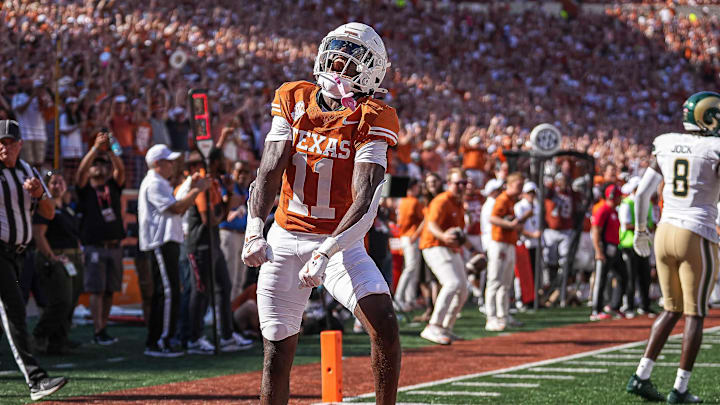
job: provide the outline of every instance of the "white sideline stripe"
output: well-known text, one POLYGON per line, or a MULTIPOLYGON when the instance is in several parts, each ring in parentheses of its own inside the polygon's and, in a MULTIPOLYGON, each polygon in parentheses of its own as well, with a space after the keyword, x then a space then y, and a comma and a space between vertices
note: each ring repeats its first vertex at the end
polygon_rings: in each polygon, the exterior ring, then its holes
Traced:
MULTIPOLYGON (((646 343, 647 340, 638 341, 600 349, 539 361, 501 369, 447 378, 430 382, 422 383, 399 388, 397 392, 402 392, 429 387, 437 385, 451 383, 468 379, 472 379, 500 373, 505 373, 529 369, 529 368, 559 363, 590 356, 597 354, 610 352, 634 347, 646 343)), ((376 393, 372 392, 348 398, 350 400, 374 397, 376 393)), ((720 326, 705 329, 703 333, 712 333, 720 330, 720 326)), ((678 334, 671 337, 682 336, 682 334, 678 334)), ((636 367, 638 363, 632 363, 636 367)), ((677 367, 677 363, 673 366, 677 367)))
POLYGON ((455 382, 451 384, 454 386, 477 387, 493 387, 516 388, 536 388, 541 385, 538 383, 511 383, 489 382, 455 382))
MULTIPOLYGON (((567 361, 566 364, 576 365, 591 366, 630 366, 634 367, 638 365, 639 361, 634 362, 620 362, 598 361, 567 361)), ((695 363, 693 367, 710 368, 720 368, 720 363, 695 363)), ((659 362, 654 364, 655 366, 670 367, 678 367, 678 363, 672 362, 659 362)))
POLYGON ((0 371, 0 376, 5 376, 17 374, 20 374, 20 371, 16 370, 2 370, 4 371, 0 371))
MULTIPOLYGON (((592 356, 595 358, 602 359, 637 359, 638 356, 633 354, 598 354, 600 355, 596 355, 592 356)), ((661 360, 665 359, 665 356, 659 354, 658 359, 661 360)))
MULTIPOLYGON (((677 349, 681 349, 683 345, 679 344, 667 344, 663 347, 668 348, 677 349)), ((708 344, 701 344, 701 349, 712 349, 712 345, 708 344)))
POLYGON ((415 395, 427 395, 450 396, 464 396, 487 397, 497 397, 502 394, 495 392, 478 392, 456 391, 428 391, 423 390, 419 391, 410 391, 406 394, 415 395))
POLYGON ((125 360, 125 357, 116 357, 112 358, 108 358, 107 361, 107 362, 114 363, 121 362, 125 360))
POLYGON ((572 380, 576 378, 574 376, 566 375, 553 375, 531 374, 499 374, 491 376, 494 378, 513 379, 536 379, 559 380, 572 380))
MULTIPOLYGON (((515 371, 528 369, 534 367, 566 362, 572 360, 590 356, 597 354, 615 351, 633 347, 647 343, 646 339, 641 341, 633 342, 611 347, 573 354, 556 358, 544 360, 501 369, 448 378, 440 380, 399 388, 397 392, 404 392, 416 389, 430 387, 437 385, 451 383, 467 379, 477 378, 500 373, 506 373, 515 371)), ((348 400, 367 398, 376 396, 374 392, 348 398, 348 400)), ((705 329, 703 333, 712 333, 720 330, 720 326, 705 329)), ((682 336, 682 334, 672 335, 672 337, 682 336)), ((636 367, 638 363, 628 363, 636 367)), ((599 365, 597 364, 586 364, 589 365, 599 365)), ((677 363, 673 365, 677 368, 677 363)))
POLYGON ((77 365, 74 363, 61 363, 53 366, 53 368, 58 369, 70 369, 75 367, 77 365))
POLYGON ((537 372, 553 372, 574 373, 607 373, 608 371, 607 369, 595 368, 568 368, 546 367, 539 367, 535 368, 532 368, 528 371, 537 372))
MULTIPOLYGON (((646 349, 639 348, 637 349, 624 349, 620 352, 627 353, 643 354, 645 350, 646 349)), ((681 354, 683 350, 677 349, 668 349, 664 348, 661 353, 668 354, 681 354)))

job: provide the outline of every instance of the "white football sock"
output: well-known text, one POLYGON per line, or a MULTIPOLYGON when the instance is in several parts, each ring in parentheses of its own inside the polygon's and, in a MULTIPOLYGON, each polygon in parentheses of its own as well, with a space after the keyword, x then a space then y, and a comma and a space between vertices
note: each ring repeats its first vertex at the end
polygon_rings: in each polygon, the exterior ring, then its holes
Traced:
POLYGON ((674 385, 674 389, 681 393, 685 393, 687 391, 688 387, 689 380, 691 375, 691 371, 687 371, 682 369, 678 369, 674 385))
POLYGON ((651 375, 653 367, 655 362, 649 358, 643 357, 640 362, 636 371, 636 375, 643 380, 647 380, 651 375))

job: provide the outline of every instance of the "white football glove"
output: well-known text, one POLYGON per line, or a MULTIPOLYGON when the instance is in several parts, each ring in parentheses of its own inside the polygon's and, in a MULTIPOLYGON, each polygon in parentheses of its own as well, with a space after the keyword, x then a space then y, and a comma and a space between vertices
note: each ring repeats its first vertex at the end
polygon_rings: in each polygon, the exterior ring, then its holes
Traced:
POLYGON ((330 258, 325 254, 315 249, 312 254, 312 258, 304 265, 299 274, 300 283, 299 288, 311 288, 320 286, 324 281, 326 268, 330 258))
POLYGON ((242 253, 242 260, 247 266, 254 267, 260 267, 264 262, 273 261, 273 253, 271 248, 262 235, 262 231, 264 223, 261 219, 249 217, 246 232, 246 236, 242 253))
POLYGON ((299 288, 311 288, 320 286, 325 281, 325 273, 329 260, 333 255, 341 250, 335 237, 328 237, 319 247, 312 252, 311 258, 303 267, 299 273, 299 288))
POLYGON ((644 257, 649 257, 652 251, 652 239, 650 233, 646 230, 636 230, 634 234, 633 245, 634 250, 639 256, 644 257))

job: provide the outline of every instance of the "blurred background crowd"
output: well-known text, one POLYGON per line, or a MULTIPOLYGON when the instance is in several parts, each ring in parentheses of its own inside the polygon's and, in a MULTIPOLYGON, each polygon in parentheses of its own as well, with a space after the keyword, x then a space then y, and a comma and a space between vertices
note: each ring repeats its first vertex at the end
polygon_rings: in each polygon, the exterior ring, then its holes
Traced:
MULTIPOLYGON (((720 14, 715 1, 563 1, 555 13, 541 10, 548 2, 358 0, 346 3, 321 0, 244 1, 210 0, 200 3, 188 0, 5 0, 0 11, 0 119, 11 118, 19 121, 24 138, 23 159, 42 169, 60 166, 68 187, 64 204, 78 205, 76 181, 81 160, 96 146, 107 155, 114 154, 125 170, 119 189, 136 190, 148 170, 143 156, 152 144, 164 144, 187 155, 175 182, 180 185, 184 175, 200 171, 190 126, 187 91, 192 88, 208 88, 212 113, 211 128, 218 148, 211 171, 223 195, 235 194, 220 229, 242 235, 246 213, 244 198, 263 151, 264 138, 270 128, 270 103, 275 89, 285 81, 312 80, 312 65, 321 39, 330 30, 347 21, 361 21, 373 26, 384 40, 392 64, 383 84, 389 91, 384 100, 397 109, 401 125, 398 145, 390 150, 389 173, 418 180, 416 196, 425 207, 444 189, 448 172, 455 167, 467 170, 469 182, 465 195, 467 234, 487 232, 479 222, 481 207, 498 188, 510 171, 507 150, 528 151, 531 128, 542 122, 553 123, 563 135, 562 148, 586 153, 595 159, 594 199, 602 201, 607 184, 624 185, 643 173, 649 162, 649 144, 657 134, 680 129, 682 101, 696 91, 719 87, 720 14), (59 160, 54 159, 56 130, 59 134, 59 160)), ((370 235, 370 254, 388 275, 395 269, 394 285, 403 267, 400 240, 398 227, 399 199, 387 198, 370 235)), ((252 294, 252 270, 246 270, 235 253, 240 249, 226 236, 222 253, 227 263, 233 291, 220 298, 234 300, 233 310, 240 309, 252 294)), ((437 283, 428 271, 398 303, 399 310, 427 309, 418 319, 428 320, 437 283)), ((540 180, 551 190, 567 188, 590 169, 577 170, 575 161, 556 160, 540 180)), ((577 304, 589 300, 593 256, 588 269, 579 264, 566 292, 577 304)), ((251 307, 245 306, 234 327, 246 337, 257 337, 257 322, 251 307)), ((553 269, 544 269, 543 286, 547 291, 542 304, 552 305, 553 269)), ((470 273, 473 295, 482 303, 483 275, 470 273)), ((617 317, 633 307, 634 296, 626 296, 623 308, 610 308, 617 317)), ((583 246, 589 249, 590 213, 588 208, 583 246)), ((519 286, 515 294, 520 309, 528 305, 519 286)), ((125 236, 133 237, 132 219, 125 220, 125 236)), ((529 249, 540 235, 522 239, 529 249)), ((126 257, 135 254, 126 238, 126 257)))

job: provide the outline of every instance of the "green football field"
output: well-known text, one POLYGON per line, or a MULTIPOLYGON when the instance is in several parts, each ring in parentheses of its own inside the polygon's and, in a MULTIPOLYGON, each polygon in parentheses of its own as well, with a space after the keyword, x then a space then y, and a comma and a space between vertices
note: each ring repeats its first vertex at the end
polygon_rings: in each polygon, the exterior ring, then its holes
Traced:
MULTIPOLYGON (((71 379, 70 383, 50 399, 61 400, 72 396, 89 395, 112 391, 261 370, 262 364, 262 350, 259 341, 251 350, 234 353, 222 353, 217 356, 188 355, 174 359, 153 359, 142 355, 146 331, 144 327, 116 325, 109 327, 109 332, 121 340, 113 346, 105 347, 88 343, 76 349, 72 355, 58 356, 38 356, 40 363, 52 375, 64 375, 71 379)), ((3 337, 0 341, 0 404, 21 404, 29 401, 28 391, 11 355, 7 340, 3 337)), ((536 313, 519 313, 516 318, 526 323, 515 331, 528 331, 588 321, 589 308, 544 309, 536 313)), ((457 322, 456 332, 468 340, 498 334, 484 331, 485 320, 476 307, 468 304, 457 322)), ((351 333, 352 324, 349 320, 343 338, 343 356, 367 356, 371 352, 367 335, 351 333)), ((302 336, 294 364, 306 364, 320 361, 319 335, 302 336)), ((403 349, 422 347, 431 344, 418 336, 424 325, 409 323, 401 316, 400 330, 403 349)), ((88 342, 91 337, 91 326, 79 326, 72 329, 71 337, 76 340, 88 342)), ((30 320, 31 331, 34 320, 30 320)))
MULTIPOLYGON (((484 373, 402 388, 398 396, 398 403, 428 404, 606 404, 645 403, 642 399, 625 393, 625 386, 630 376, 634 373, 645 346, 643 341, 575 355, 484 373)), ((706 329, 702 348, 690 380, 690 391, 703 398, 705 403, 720 403, 720 327, 706 329)), ((652 378, 660 391, 665 394, 672 388, 680 356, 681 336, 673 336, 665 347, 654 369, 652 378)), ((357 402, 373 402, 373 397, 357 398, 357 402)))

